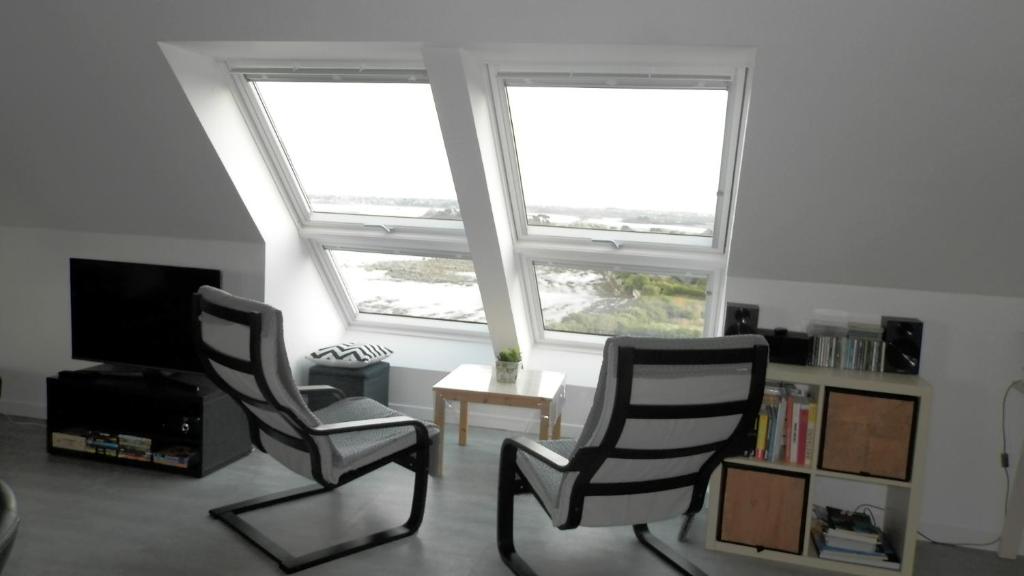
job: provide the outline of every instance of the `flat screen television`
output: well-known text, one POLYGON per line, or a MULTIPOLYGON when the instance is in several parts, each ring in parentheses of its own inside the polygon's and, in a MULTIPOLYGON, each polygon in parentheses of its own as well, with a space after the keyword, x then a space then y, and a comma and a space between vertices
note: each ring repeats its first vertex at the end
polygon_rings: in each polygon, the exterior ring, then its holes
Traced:
POLYGON ((163 371, 202 372, 194 347, 191 320, 192 294, 202 285, 221 286, 220 270, 71 258, 70 264, 71 326, 72 355, 74 359, 163 371))

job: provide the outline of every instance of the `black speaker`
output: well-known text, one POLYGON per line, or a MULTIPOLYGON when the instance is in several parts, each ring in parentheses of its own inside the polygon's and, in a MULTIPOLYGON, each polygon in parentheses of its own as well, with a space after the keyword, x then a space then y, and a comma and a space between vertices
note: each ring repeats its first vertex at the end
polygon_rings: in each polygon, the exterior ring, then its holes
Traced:
POLYGON ((919 320, 910 318, 888 317, 882 317, 883 339, 885 346, 885 372, 905 374, 919 374, 921 348, 923 336, 923 323, 919 320))
POLYGON ((734 303, 729 302, 727 306, 724 335, 750 334, 755 333, 758 325, 759 306, 755 305, 734 303))

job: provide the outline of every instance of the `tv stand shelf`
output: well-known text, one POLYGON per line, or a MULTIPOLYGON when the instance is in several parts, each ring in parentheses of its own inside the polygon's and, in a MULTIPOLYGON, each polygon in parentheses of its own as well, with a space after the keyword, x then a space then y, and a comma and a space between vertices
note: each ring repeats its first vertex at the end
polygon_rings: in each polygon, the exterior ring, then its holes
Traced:
POLYGON ((245 416, 233 400, 201 374, 181 373, 172 377, 147 375, 129 376, 114 369, 99 367, 77 371, 64 371, 47 380, 47 449, 50 454, 66 455, 201 477, 249 453, 251 448, 245 416), (97 450, 93 442, 98 434, 115 439, 123 435, 150 440, 151 453, 164 452, 172 448, 191 454, 187 461, 174 465, 154 462, 151 458, 127 459, 128 447, 97 450), (55 433, 59 444, 64 440, 64 446, 54 445, 55 433))

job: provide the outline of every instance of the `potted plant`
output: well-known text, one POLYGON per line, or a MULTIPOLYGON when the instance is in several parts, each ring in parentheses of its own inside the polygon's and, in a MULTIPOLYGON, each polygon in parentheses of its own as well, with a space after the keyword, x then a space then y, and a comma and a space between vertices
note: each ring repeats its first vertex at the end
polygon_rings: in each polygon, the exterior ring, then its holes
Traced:
POLYGON ((522 360, 520 352, 517 347, 511 347, 498 352, 495 368, 496 381, 500 383, 513 383, 516 381, 522 360))

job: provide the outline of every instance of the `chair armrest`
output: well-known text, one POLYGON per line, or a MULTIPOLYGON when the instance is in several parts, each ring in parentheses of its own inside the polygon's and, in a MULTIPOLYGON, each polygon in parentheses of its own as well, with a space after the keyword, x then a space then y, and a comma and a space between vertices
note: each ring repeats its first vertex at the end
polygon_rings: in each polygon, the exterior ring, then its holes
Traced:
POLYGON ((307 429, 312 435, 331 435, 364 430, 402 427, 409 426, 414 428, 418 436, 424 439, 428 437, 426 426, 419 420, 406 416, 386 417, 329 424, 307 429))
POLYGON ((311 402, 317 397, 332 396, 334 400, 325 404, 325 406, 335 401, 339 401, 345 399, 346 395, 341 391, 331 386, 325 385, 316 385, 312 386, 300 386, 296 388, 312 411, 324 406, 314 407, 311 402))
POLYGON ((517 437, 515 438, 506 438, 503 443, 502 450, 503 452, 508 449, 515 449, 523 451, 539 459, 549 466, 560 472, 564 472, 572 470, 569 465, 569 460, 563 456, 527 437, 517 437))

